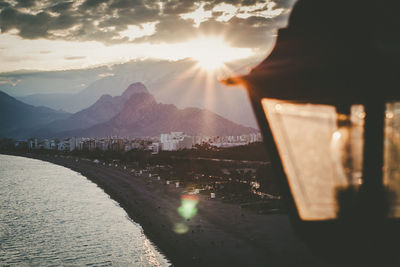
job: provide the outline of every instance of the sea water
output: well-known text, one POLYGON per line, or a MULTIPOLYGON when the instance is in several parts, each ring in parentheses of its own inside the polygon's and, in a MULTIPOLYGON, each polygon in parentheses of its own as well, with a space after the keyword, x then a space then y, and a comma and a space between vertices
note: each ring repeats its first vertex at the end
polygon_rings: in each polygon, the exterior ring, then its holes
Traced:
POLYGON ((140 225, 130 220, 125 211, 100 188, 80 174, 69 169, 43 161, 13 156, 0 155, 0 266, 150 266, 169 266, 168 261, 145 236, 140 225))

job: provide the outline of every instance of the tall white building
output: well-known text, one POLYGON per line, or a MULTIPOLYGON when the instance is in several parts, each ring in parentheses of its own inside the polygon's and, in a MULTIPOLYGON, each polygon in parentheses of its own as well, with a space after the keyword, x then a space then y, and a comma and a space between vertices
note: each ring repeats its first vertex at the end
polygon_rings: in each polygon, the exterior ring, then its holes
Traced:
POLYGON ((174 151, 184 149, 190 149, 193 147, 193 143, 194 143, 193 137, 185 135, 183 132, 172 132, 169 134, 161 134, 160 137, 161 149, 165 151, 174 151))

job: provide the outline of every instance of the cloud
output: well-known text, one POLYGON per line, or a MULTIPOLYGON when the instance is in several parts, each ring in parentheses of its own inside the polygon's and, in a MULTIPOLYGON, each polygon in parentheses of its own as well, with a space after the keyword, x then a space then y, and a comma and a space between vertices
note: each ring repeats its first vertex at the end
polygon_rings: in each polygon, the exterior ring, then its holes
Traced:
POLYGON ((16 4, 17 7, 28 8, 32 7, 36 5, 36 1, 34 0, 18 0, 16 4))
POLYGON ((46 12, 41 12, 35 15, 27 13, 23 13, 12 7, 7 7, 1 11, 0 16, 0 23, 1 21, 0 29, 3 33, 13 29, 17 29, 21 37, 28 39, 43 38, 48 37, 48 29, 55 26, 51 26, 51 22, 52 17, 46 12))
POLYGON ((11 5, 9 3, 4 1, 0 0, 0 9, 3 8, 8 7, 11 5))
POLYGON ((69 60, 77 60, 84 59, 87 57, 85 56, 68 56, 64 57, 64 59, 69 60))
MULTIPOLYGON (((206 0, 202 1, 182 0, 86 0, 82 1, 42 0, 28 0, 10 1, 0 0, 0 27, 1 33, 15 31, 21 37, 25 39, 38 39, 43 38, 53 40, 84 41, 98 41, 108 45, 132 42, 139 43, 143 42, 158 43, 174 43, 196 38, 197 36, 211 32, 218 34, 224 33, 233 45, 255 47, 262 45, 269 38, 267 35, 287 19, 287 12, 293 4, 294 0, 263 0, 206 0), (149 24, 156 25, 155 30, 148 36, 132 38, 120 34, 132 29, 140 29, 149 24), (229 6, 230 10, 223 10, 229 6)), ((133 37, 141 34, 132 33, 133 37)))
POLYGON ((110 77, 116 75, 113 73, 102 73, 97 76, 103 78, 106 77, 110 77))
POLYGON ((69 11, 71 10, 73 6, 73 2, 62 2, 57 4, 56 4, 48 8, 51 12, 60 13, 60 14, 64 12, 69 11))
POLYGON ((197 6, 195 1, 191 1, 173 0, 172 1, 168 1, 164 4, 163 9, 163 14, 171 15, 175 15, 188 13, 193 11, 195 10, 197 6))

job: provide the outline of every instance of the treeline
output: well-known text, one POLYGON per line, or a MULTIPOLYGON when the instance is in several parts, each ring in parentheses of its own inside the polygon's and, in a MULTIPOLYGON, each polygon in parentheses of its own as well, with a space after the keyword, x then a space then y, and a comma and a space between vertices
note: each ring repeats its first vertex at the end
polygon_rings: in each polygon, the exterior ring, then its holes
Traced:
POLYGON ((169 157, 173 156, 183 158, 205 158, 228 159, 234 160, 253 161, 269 161, 269 157, 266 151, 264 143, 260 142, 257 142, 246 145, 227 148, 218 148, 211 146, 208 144, 201 145, 197 145, 194 149, 188 149, 177 151, 161 151, 158 155, 158 157, 169 157))

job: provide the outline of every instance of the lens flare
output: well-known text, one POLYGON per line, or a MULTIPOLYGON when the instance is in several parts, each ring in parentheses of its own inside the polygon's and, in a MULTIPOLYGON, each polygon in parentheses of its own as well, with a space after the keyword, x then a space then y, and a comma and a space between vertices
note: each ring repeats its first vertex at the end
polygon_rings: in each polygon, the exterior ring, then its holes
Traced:
POLYGON ((178 234, 184 234, 188 232, 189 231, 189 227, 186 225, 182 223, 176 223, 174 227, 174 232, 178 234))
POLYGON ((178 208, 178 212, 180 216, 187 220, 195 216, 196 215, 198 210, 196 206, 197 206, 198 202, 198 198, 195 196, 187 195, 185 195, 181 197, 181 206, 178 208))

